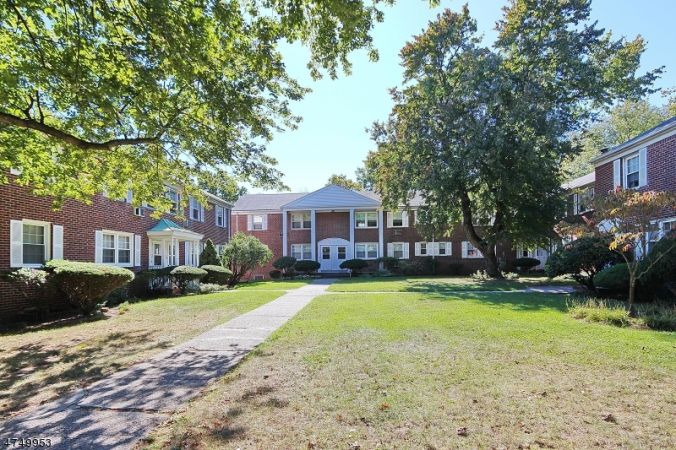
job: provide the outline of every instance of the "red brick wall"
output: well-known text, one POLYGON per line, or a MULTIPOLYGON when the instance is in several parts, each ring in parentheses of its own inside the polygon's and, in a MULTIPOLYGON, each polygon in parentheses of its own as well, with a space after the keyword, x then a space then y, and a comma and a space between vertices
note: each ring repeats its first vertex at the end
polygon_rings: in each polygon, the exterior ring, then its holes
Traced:
POLYGON ((610 162, 606 163, 595 168, 595 175, 594 196, 600 196, 604 195, 614 189, 613 182, 613 164, 611 160, 610 162))
POLYGON ((349 241, 350 237, 350 233, 349 212, 317 212, 316 215, 317 222, 316 237, 317 242, 329 238, 341 238, 349 241))
POLYGON ((269 279, 269 272, 273 269, 272 264, 276 259, 282 256, 282 213, 267 213, 267 230, 247 230, 247 214, 232 214, 233 226, 233 233, 240 232, 254 236, 270 248, 273 253, 273 259, 265 267, 261 268, 246 276, 245 280, 252 279, 259 274, 269 279))
MULTIPOLYGON (((64 258, 69 260, 84 261, 94 261, 95 245, 95 230, 104 229, 137 234, 141 236, 141 257, 142 267, 148 267, 149 240, 146 232, 158 221, 150 217, 147 209, 145 217, 134 216, 134 209, 131 205, 99 196, 94 197, 90 206, 76 201, 67 201, 61 209, 53 210, 51 198, 31 195, 29 189, 12 183, 0 186, 0 253, 0 272, 10 269, 10 239, 9 234, 10 220, 30 219, 49 222, 53 225, 64 225, 64 258)), ((175 216, 167 215, 168 218, 187 228, 197 232, 213 240, 215 244, 225 244, 229 237, 228 229, 215 226, 215 209, 212 204, 210 209, 205 209, 205 222, 200 222, 187 220, 179 221, 175 216)), ((29 301, 25 300, 12 285, 0 281, 0 318, 11 316, 29 305, 29 301)), ((180 244, 179 254, 183 262, 184 246, 180 244)))

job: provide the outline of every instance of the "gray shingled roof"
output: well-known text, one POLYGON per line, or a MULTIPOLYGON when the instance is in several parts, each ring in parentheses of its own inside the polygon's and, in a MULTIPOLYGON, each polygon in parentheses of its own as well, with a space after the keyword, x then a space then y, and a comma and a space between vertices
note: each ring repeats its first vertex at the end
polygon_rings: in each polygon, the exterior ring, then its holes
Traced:
POLYGON ((578 188, 587 185, 595 183, 595 172, 588 173, 590 174, 582 176, 570 181, 563 184, 562 188, 567 190, 572 189, 578 188))
POLYGON ((244 211, 267 210, 281 210, 281 206, 304 196, 308 193, 274 193, 272 194, 246 194, 240 197, 235 203, 233 211, 244 211))

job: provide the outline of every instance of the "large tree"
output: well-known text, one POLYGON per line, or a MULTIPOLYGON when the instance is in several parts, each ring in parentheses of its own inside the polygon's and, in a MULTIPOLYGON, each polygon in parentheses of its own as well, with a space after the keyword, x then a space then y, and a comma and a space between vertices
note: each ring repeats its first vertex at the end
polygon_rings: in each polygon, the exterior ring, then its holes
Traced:
POLYGON ((53 195, 57 203, 69 197, 88 202, 93 194, 105 191, 119 198, 131 187, 135 193, 134 202, 149 201, 160 211, 168 209, 170 203, 162 198, 165 182, 176 184, 199 196, 198 186, 211 186, 211 190, 233 192, 233 179, 271 188, 280 184, 274 160, 264 153, 265 145, 275 130, 293 128, 300 119, 291 113, 289 102, 300 99, 307 91, 288 75, 278 45, 283 42, 301 42, 310 48, 309 70, 315 78, 326 72, 334 78, 342 68, 349 72, 348 54, 357 49, 367 49, 374 60, 377 56, 370 35, 373 25, 383 19, 381 6, 392 4, 394 0, 347 2, 340 0, 143 0, 105 1, 5 0, 0 7, 0 182, 7 182, 6 172, 10 167, 22 170, 19 182, 31 186, 37 194, 53 195))
POLYGON ((581 148, 580 152, 571 156, 564 161, 563 168, 568 179, 573 179, 588 174, 595 169, 590 160, 598 155, 601 149, 618 145, 657 125, 672 116, 670 110, 676 103, 673 98, 668 105, 660 107, 654 105, 644 98, 637 101, 629 100, 615 105, 603 119, 592 125, 586 130, 574 138, 581 148))
POLYGON ((361 190, 363 185, 349 178, 343 174, 332 174, 327 181, 327 185, 336 185, 344 187, 348 189, 357 190, 361 190))
POLYGON ((417 192, 426 199, 426 211, 420 218, 433 224, 434 230, 444 223, 447 230, 460 223, 469 241, 483 254, 490 275, 501 277, 494 245, 507 239, 515 244, 534 245, 549 233, 562 206, 560 162, 573 151, 568 136, 594 117, 594 109, 620 98, 632 98, 644 95, 660 70, 636 76, 645 43, 640 37, 630 41, 614 38, 589 20, 590 2, 583 0, 512 0, 505 9, 504 17, 498 24, 499 37, 492 48, 481 47, 475 23, 466 6, 458 13, 447 10, 402 49, 401 56, 404 73, 404 87, 393 91, 394 108, 387 121, 373 125, 372 133, 378 148, 367 165, 373 172, 387 207, 407 201, 417 192))

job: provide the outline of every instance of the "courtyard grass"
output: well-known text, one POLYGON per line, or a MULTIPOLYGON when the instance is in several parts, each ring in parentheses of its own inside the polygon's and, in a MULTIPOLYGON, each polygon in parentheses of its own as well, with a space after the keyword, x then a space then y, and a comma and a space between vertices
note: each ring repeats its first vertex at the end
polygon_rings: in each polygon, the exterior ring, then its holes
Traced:
POLYGON ((122 314, 28 331, 0 335, 0 420, 25 408, 44 402, 72 389, 86 385, 131 365, 165 349, 187 340, 208 329, 281 296, 284 291, 257 292, 232 291, 219 293, 152 300, 125 305, 119 309, 122 314))
POLYGON ((438 292, 410 294, 331 294, 319 297, 206 393, 170 419, 144 442, 144 448, 430 448, 670 448, 676 439, 676 333, 621 328, 576 320, 567 312, 566 296, 535 293, 460 293, 449 295, 438 292))
POLYGON ((543 276, 522 276, 514 280, 476 280, 469 277, 380 277, 376 278, 366 276, 362 277, 340 279, 328 289, 333 292, 401 292, 434 293, 441 294, 462 291, 505 291, 518 290, 545 285, 576 285, 574 281, 563 278, 550 279, 543 276))
POLYGON ((308 279, 306 280, 290 280, 268 281, 254 281, 246 282, 236 285, 235 289, 240 291, 253 290, 290 290, 302 287, 311 282, 312 280, 308 279))

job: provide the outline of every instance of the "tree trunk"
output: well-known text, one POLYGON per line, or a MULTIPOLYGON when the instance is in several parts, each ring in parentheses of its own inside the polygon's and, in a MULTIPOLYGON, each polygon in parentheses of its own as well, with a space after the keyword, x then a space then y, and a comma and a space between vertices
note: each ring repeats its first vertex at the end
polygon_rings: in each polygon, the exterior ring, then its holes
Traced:
POLYGON ((635 299, 636 281, 635 277, 634 275, 630 273, 630 278, 629 295, 627 309, 629 313, 629 315, 633 317, 634 313, 634 307, 633 309, 635 299))
POLYGON ((495 247, 489 245, 484 247, 486 249, 480 249, 486 261, 488 275, 499 280, 504 278, 500 270, 499 265, 495 251, 495 247))

